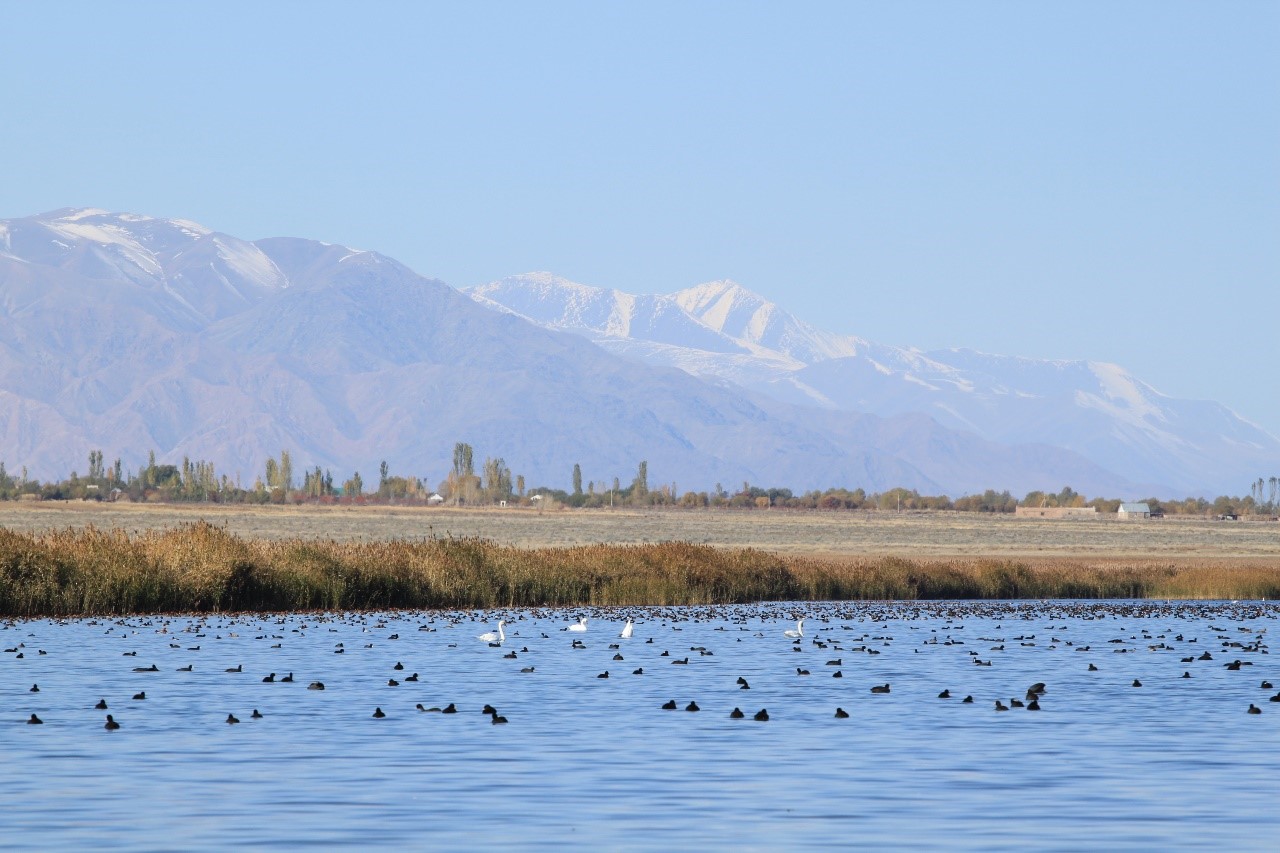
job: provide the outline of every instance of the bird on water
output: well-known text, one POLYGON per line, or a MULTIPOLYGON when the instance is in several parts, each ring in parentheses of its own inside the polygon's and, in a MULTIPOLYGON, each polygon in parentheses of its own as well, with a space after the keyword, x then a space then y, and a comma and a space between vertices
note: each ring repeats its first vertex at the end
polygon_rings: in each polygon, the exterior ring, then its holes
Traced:
POLYGON ((487 643, 495 643, 500 645, 505 642, 505 634, 503 628, 505 624, 505 620, 499 620, 496 632, 492 631, 483 633, 476 638, 487 643))

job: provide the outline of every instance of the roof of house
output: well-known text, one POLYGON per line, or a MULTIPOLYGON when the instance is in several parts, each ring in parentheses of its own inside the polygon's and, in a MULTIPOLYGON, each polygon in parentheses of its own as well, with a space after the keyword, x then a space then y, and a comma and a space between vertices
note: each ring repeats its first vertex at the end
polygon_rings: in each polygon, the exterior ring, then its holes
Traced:
POLYGON ((1132 513, 1150 513, 1150 508, 1148 504, 1144 502, 1122 502, 1117 512, 1132 513))

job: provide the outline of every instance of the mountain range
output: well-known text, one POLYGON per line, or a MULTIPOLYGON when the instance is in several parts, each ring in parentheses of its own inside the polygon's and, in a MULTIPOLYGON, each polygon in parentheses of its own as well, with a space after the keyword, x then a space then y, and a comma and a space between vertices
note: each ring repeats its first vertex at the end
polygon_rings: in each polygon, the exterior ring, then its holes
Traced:
POLYGON ((89 209, 71 209, 0 222, 0 459, 37 477, 60 477, 84 466, 93 448, 136 469, 153 449, 160 460, 205 459, 249 485, 269 458, 288 448, 298 469, 322 466, 341 478, 354 469, 369 477, 385 459, 392 472, 439 482, 450 468, 454 442, 472 443, 478 458, 500 456, 530 483, 564 487, 575 462, 596 483, 630 479, 646 459, 652 485, 675 482, 679 491, 749 483, 806 489, 845 486, 875 490, 901 485, 930 493, 1073 488, 1112 495, 1183 491, 1238 491, 1280 457, 1280 442, 1215 404, 1171 400, 1108 364, 1036 361, 959 351, 920 353, 820 331, 731 282, 708 283, 670 296, 632 296, 539 274, 513 277, 463 293, 375 252, 296 238, 240 239, 188 221, 89 209))
POLYGON ((574 283, 545 272, 515 276, 467 290, 480 303, 509 311, 545 327, 578 333, 611 352, 645 363, 677 367, 699 377, 729 382, 791 404, 890 417, 912 413, 926 413, 944 426, 1007 444, 1043 443, 1070 450, 1142 488, 1161 493, 1237 493, 1280 460, 1280 441, 1215 402, 1176 399, 1160 393, 1116 364, 1092 361, 1041 360, 956 349, 930 351, 886 345, 819 329, 730 280, 705 283, 668 295, 636 295, 574 283))

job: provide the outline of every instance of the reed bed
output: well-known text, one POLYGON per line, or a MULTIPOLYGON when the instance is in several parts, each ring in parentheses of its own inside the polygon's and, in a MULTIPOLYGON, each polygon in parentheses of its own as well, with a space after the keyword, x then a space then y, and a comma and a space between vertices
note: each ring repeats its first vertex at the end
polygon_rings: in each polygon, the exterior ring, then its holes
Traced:
POLYGON ((801 600, 882 600, 1075 598, 1255 599, 1280 597, 1280 566, 1237 566, 1209 561, 1182 565, 1060 560, 910 560, 897 557, 843 560, 783 556, 753 549, 722 549, 682 542, 520 549, 470 537, 361 542, 315 539, 247 540, 204 521, 133 534, 90 527, 24 534, 0 527, 0 615, 19 617, 178 612, 643 605, 692 605, 801 600))

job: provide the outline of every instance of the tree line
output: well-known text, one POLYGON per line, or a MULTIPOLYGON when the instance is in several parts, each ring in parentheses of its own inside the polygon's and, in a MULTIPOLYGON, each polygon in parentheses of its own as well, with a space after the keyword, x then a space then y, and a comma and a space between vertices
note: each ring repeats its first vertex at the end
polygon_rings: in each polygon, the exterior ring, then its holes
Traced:
MULTIPOLYGON (((302 470, 298 479, 289 450, 269 459, 250 485, 217 471, 213 462, 183 458, 180 464, 158 463, 154 450, 139 471, 126 470, 118 457, 108 466, 101 450, 90 451, 86 475, 74 471, 62 480, 42 482, 28 477, 25 466, 15 476, 0 460, 0 500, 120 500, 166 502, 264 503, 443 503, 456 506, 528 505, 560 505, 577 508, 640 507, 824 510, 938 511, 1014 513, 1018 507, 1093 507, 1100 513, 1115 513, 1122 501, 1118 498, 1087 497, 1066 486, 1058 492, 1032 491, 1019 500, 1007 490, 959 496, 924 495, 913 489, 895 488, 877 492, 839 487, 796 493, 785 487, 761 487, 745 482, 731 492, 718 483, 708 491, 680 491, 676 482, 650 484, 647 460, 639 462, 629 482, 617 476, 585 481, 580 463, 572 467, 569 490, 548 486, 527 487, 524 474, 514 474, 503 457, 485 457, 477 470, 473 446, 460 441, 454 445, 451 467, 433 489, 426 477, 393 473, 385 460, 380 463, 376 488, 368 489, 358 470, 338 485, 331 471, 318 466, 302 470)), ((1190 516, 1276 516, 1280 511, 1280 476, 1270 476, 1251 481, 1248 495, 1174 499, 1142 498, 1154 514, 1190 516)))

